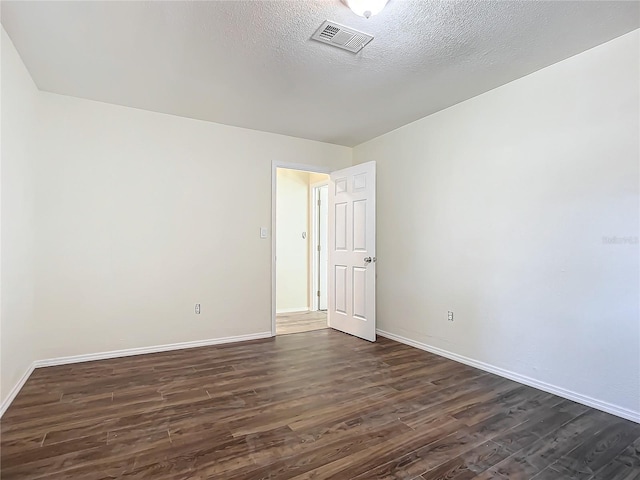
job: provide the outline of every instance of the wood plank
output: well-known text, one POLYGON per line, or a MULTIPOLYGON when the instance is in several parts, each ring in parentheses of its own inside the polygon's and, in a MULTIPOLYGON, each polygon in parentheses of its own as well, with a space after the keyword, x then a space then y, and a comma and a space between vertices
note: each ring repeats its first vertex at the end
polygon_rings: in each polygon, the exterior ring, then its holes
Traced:
POLYGON ((553 469, 565 475, 580 479, 587 479, 592 476, 620 454, 640 436, 640 425, 629 425, 626 421, 610 416, 609 421, 602 430, 580 445, 552 465, 553 469))
POLYGON ((453 480, 463 480, 475 478, 477 474, 484 472, 492 466, 511 455, 511 453, 504 447, 492 441, 488 441, 451 459, 432 469, 422 474, 421 478, 424 480, 438 480, 442 479, 453 480))

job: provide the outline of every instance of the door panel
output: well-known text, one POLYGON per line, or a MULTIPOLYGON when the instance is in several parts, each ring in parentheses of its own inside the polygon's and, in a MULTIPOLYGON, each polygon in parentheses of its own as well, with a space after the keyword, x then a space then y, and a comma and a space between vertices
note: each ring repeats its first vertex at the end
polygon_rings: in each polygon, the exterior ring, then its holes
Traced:
POLYGON ((342 314, 347 314, 347 267, 343 265, 335 265, 335 311, 342 314))
POLYGON ((360 200, 353 203, 353 210, 354 214, 353 223, 353 247, 354 251, 363 252, 367 252, 366 243, 366 200, 360 200))
POLYGON ((337 250, 346 251, 347 249, 347 203, 335 204, 335 247, 337 250))
POLYGON ((375 161, 334 172, 330 175, 329 198, 329 290, 331 294, 329 298, 328 318, 330 327, 371 341, 376 340, 375 319, 375 277, 376 273, 375 242, 375 161))
POLYGON ((366 268, 360 267, 353 267, 353 316, 362 320, 366 320, 366 268))

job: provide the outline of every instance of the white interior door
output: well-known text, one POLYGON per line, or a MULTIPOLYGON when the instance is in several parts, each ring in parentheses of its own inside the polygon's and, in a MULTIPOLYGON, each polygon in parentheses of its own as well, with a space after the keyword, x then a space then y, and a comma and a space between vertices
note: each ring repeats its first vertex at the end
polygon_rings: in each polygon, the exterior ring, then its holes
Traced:
POLYGON ((318 223, 319 249, 318 255, 319 263, 318 268, 319 276, 318 280, 319 286, 318 310, 328 310, 328 300, 327 289, 328 285, 327 278, 328 254, 328 232, 327 228, 328 222, 328 185, 318 187, 319 205, 318 213, 319 215, 318 223))
POLYGON ((375 162, 369 162, 331 173, 328 193, 329 203, 328 237, 329 241, 329 297, 328 322, 330 327, 370 341, 376 340, 375 312, 375 291, 376 269, 375 244, 375 162))

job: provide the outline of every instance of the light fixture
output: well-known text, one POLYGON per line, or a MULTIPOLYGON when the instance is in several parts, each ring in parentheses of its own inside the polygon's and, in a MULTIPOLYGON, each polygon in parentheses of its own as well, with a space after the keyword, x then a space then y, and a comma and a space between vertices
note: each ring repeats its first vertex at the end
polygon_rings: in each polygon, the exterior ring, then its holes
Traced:
POLYGON ((379 13, 384 8, 388 1, 389 0, 343 0, 346 4, 352 11, 358 15, 363 17, 368 18, 379 13))

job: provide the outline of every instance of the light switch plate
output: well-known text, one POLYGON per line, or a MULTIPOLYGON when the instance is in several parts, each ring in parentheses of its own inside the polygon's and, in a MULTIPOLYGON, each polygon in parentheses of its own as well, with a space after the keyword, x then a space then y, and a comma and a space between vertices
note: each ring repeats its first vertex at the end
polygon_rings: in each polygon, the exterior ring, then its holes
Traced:
POLYGON ((268 235, 268 231, 267 227, 261 227, 260 230, 260 238, 265 239, 266 239, 268 235))

